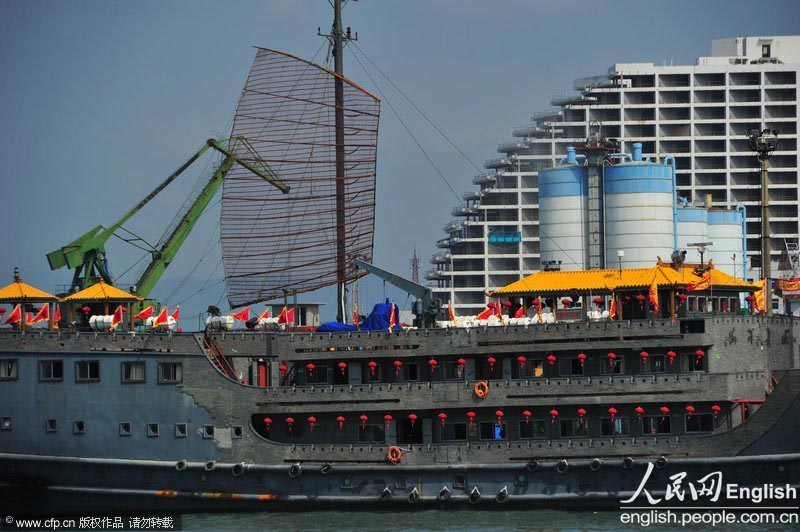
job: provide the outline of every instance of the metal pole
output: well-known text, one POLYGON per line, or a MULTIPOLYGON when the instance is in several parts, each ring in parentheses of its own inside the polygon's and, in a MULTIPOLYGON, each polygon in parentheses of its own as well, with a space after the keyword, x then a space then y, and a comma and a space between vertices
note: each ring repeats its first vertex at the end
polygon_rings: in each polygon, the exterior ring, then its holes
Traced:
POLYGON ((769 222, 769 218, 768 175, 768 157, 760 157, 761 161, 761 211, 762 271, 762 278, 765 279, 765 297, 766 315, 771 317, 772 313, 771 265, 771 246, 769 222))
MULTIPOLYGON (((338 76, 334 78, 335 90, 335 125, 336 195, 336 262, 337 284, 337 322, 346 323, 346 244, 345 186, 344 113, 343 80, 338 76)), ((334 63, 334 69, 337 74, 343 74, 343 47, 341 13, 342 4, 341 0, 334 0, 334 23, 332 32, 334 63)))

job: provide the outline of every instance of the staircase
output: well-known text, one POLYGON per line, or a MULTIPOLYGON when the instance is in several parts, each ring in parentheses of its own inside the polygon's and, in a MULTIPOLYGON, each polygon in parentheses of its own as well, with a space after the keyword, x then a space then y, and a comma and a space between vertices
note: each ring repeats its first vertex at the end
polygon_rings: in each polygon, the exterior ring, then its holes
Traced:
POLYGON ((222 350, 212 336, 207 333, 202 338, 202 343, 208 357, 223 374, 232 379, 238 382, 239 380, 232 363, 224 354, 222 350))

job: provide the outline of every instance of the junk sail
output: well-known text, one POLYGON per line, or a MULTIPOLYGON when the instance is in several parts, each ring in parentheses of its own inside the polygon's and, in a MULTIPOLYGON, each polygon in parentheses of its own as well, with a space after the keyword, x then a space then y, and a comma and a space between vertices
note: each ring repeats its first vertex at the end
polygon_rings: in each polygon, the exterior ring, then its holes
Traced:
MULTIPOLYGON (((231 136, 245 138, 258 155, 291 189, 287 195, 242 168, 234 167, 223 184, 221 223, 221 243, 229 303, 232 308, 280 297, 286 292, 294 294, 336 284, 336 146, 334 88, 335 72, 280 51, 259 48, 236 110, 231 136)), ((347 280, 367 274, 350 264, 353 257, 370 262, 373 250, 377 137, 380 99, 343 77, 344 87, 345 216, 347 280)))

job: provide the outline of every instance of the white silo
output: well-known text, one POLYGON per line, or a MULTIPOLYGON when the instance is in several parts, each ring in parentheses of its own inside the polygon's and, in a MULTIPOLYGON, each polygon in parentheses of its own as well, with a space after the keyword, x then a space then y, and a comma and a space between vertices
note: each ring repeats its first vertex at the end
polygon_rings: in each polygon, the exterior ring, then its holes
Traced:
MULTIPOLYGON (((708 235, 708 210, 705 208, 690 206, 681 206, 679 205, 677 209, 677 218, 678 248, 687 252, 685 262, 691 264, 699 264, 701 259, 697 246, 690 245, 711 241, 708 235)), ((705 253, 703 259, 707 260, 709 254, 705 253)))
POLYGON ((743 207, 738 210, 712 209, 708 211, 708 240, 713 243, 705 254, 706 259, 713 259, 715 268, 740 278, 746 278, 746 263, 742 263, 746 256, 744 251, 746 244, 743 235, 743 225, 744 215, 743 207))

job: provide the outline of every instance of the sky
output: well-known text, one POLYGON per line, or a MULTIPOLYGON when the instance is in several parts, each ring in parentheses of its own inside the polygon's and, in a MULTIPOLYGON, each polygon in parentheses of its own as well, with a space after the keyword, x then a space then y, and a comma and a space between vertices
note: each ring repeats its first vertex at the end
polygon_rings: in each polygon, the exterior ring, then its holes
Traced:
MULTIPOLYGON (((97 225, 111 225, 211 137, 226 135, 257 44, 324 63, 325 44, 316 28, 330 29, 333 14, 327 0, 174 0, 168 1, 0 0, 0 141, 1 178, 0 285, 11 281, 14 266, 19 266, 25 280, 49 292, 71 281, 71 271, 50 271, 45 256, 97 225)), ((343 21, 360 35, 357 45, 468 158, 461 156, 373 69, 374 85, 348 48, 345 52, 345 75, 369 90, 383 95, 378 151, 375 264, 410 278, 409 262, 415 245, 424 274, 457 198, 453 194, 473 189, 471 179, 485 160, 497 156, 496 145, 512 139, 512 128, 528 123, 533 112, 548 108, 551 97, 569 92, 574 78, 604 74, 610 65, 621 62, 693 64, 698 56, 709 55, 711 39, 744 35, 800 35, 800 1, 787 1, 496 0, 354 0, 345 5, 343 21), (441 179, 390 107, 397 112, 448 182, 441 179)), ((211 304, 226 308, 218 242, 219 204, 210 206, 152 295, 171 307, 181 302, 183 316, 192 321, 211 304)), ((158 239, 193 186, 206 177, 211 157, 204 158, 125 226, 151 243, 158 239)), ((134 278, 143 252, 116 238, 107 246, 112 273, 123 280, 134 278)), ((376 280, 360 283, 362 306, 389 297, 408 309, 408 296, 376 280)), ((331 319, 335 309, 333 288, 299 298, 326 303, 323 319, 331 319)))

